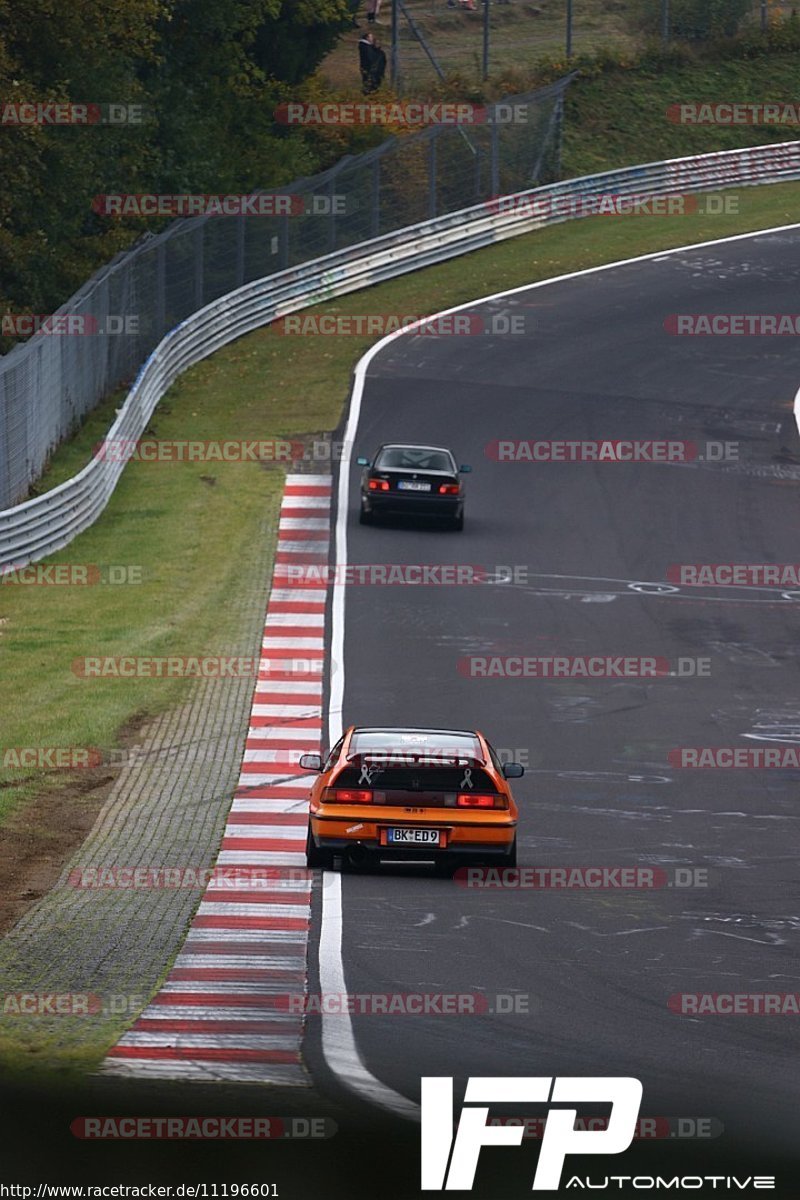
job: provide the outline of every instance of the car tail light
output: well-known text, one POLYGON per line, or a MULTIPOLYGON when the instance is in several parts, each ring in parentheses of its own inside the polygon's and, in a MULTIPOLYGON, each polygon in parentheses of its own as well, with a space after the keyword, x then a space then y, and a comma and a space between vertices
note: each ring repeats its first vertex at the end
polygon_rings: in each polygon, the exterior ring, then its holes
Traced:
POLYGON ((368 484, 369 490, 375 490, 388 491, 390 486, 388 481, 371 479, 368 484))
POLYGON ((351 803, 370 803, 373 799, 373 792, 368 790, 327 788, 323 790, 322 799, 323 802, 351 803))
POLYGON ((460 484, 442 484, 439 488, 439 494, 456 495, 460 493, 460 484))
POLYGON ((493 794, 461 793, 457 797, 457 806, 464 808, 492 808, 498 806, 501 799, 498 795, 493 794))

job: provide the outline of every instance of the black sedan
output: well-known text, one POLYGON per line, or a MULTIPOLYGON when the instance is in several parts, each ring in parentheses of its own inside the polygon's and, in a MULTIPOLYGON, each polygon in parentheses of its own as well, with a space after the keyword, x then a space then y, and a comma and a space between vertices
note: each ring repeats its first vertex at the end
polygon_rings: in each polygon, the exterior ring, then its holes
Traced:
POLYGON ((378 514, 439 517, 447 520, 454 529, 462 530, 464 522, 464 490, 461 475, 472 470, 466 465, 458 466, 451 452, 445 448, 421 445, 385 444, 379 448, 372 461, 364 457, 357 457, 357 463, 364 467, 361 480, 360 523, 369 525, 378 514))

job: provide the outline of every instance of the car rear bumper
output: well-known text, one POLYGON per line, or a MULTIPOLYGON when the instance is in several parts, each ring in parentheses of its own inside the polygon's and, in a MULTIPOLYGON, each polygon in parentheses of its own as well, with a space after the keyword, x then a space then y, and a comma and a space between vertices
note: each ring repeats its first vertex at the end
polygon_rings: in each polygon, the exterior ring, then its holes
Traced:
POLYGON ((403 818, 380 817, 367 820, 348 817, 317 815, 311 817, 311 835, 318 849, 341 853, 359 845, 363 850, 388 858, 409 859, 447 855, 474 854, 502 856, 510 851, 516 834, 516 818, 507 811, 495 812, 489 821, 452 820, 453 809, 447 809, 434 819, 415 821, 404 814, 403 818), (389 843, 388 830, 398 828, 439 830, 439 843, 389 843))
POLYGON ((463 496, 446 496, 394 493, 386 495, 375 493, 362 493, 362 502, 373 512, 399 515, 403 514, 451 517, 455 516, 463 509, 464 500, 463 496))
POLYGON ((385 846, 376 841, 354 841, 346 839, 315 839, 315 844, 319 850, 345 855, 356 849, 374 857, 393 861, 417 861, 426 859, 457 858, 466 858, 478 856, 483 860, 494 856, 499 860, 506 858, 510 852, 513 844, 513 838, 504 844, 475 842, 467 844, 452 844, 445 847, 421 846, 385 846))

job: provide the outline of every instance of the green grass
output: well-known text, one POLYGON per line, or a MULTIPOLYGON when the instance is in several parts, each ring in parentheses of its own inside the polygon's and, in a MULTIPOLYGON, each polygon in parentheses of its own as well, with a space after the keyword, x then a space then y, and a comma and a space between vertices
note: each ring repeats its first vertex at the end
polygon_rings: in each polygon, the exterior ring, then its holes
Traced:
POLYGON ((800 129, 796 127, 694 126, 675 124, 666 119, 666 109, 674 103, 792 101, 797 85, 797 53, 754 59, 701 60, 687 64, 635 70, 611 69, 596 77, 579 79, 567 93, 562 173, 568 177, 645 162, 800 138, 800 129))
MULTIPOLYGON (((0 586, 0 657, 4 701, 3 746, 114 746, 120 730, 134 719, 150 716, 179 703, 187 683, 155 679, 80 679, 72 671, 72 661, 87 655, 226 653, 236 639, 236 617, 228 598, 248 585, 252 538, 263 535, 265 514, 274 532, 284 473, 256 464, 129 464, 100 521, 50 561, 138 566, 143 577, 140 584, 57 587, 0 586)), ((742 189, 738 215, 598 218, 566 223, 318 307, 318 312, 428 313, 492 292, 632 255, 794 221, 800 185, 742 189)), ((340 419, 352 368, 371 340, 364 337, 289 337, 264 328, 221 351, 180 379, 156 411, 148 433, 163 438, 264 438, 333 429, 340 419)), ((80 468, 112 419, 113 403, 97 411, 72 442, 59 451, 41 487, 50 486, 80 468)), ((58 791, 63 775, 4 771, 0 815, 44 787, 58 791)))

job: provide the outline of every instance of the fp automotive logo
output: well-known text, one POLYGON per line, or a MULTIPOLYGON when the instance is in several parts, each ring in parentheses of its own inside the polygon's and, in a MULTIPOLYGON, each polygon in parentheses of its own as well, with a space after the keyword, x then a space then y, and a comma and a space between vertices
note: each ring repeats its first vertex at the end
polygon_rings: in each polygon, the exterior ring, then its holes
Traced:
POLYGON ((558 1190, 566 1155, 618 1154, 628 1149, 634 1137, 643 1089, 639 1080, 626 1077, 523 1077, 517 1078, 471 1077, 468 1081, 458 1127, 453 1139, 454 1111, 454 1082, 452 1077, 424 1077, 421 1081, 421 1189, 429 1191, 452 1190, 472 1190, 481 1146, 520 1146, 524 1131, 522 1126, 487 1125, 490 1104, 524 1103, 567 1104, 590 1102, 613 1105, 605 1130, 575 1130, 576 1108, 552 1108, 548 1114, 532 1190, 558 1190))

